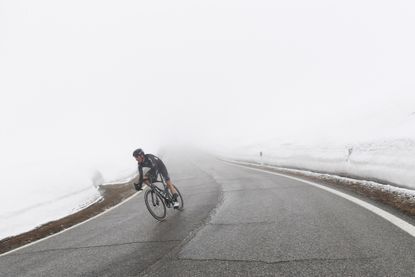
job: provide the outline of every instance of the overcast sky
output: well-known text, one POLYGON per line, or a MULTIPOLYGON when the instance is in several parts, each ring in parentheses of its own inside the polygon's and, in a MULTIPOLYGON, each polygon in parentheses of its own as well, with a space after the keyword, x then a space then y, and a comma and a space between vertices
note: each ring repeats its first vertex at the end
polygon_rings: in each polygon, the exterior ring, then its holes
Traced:
POLYGON ((415 24, 415 5, 413 1, 328 1, 238 1, 136 1, 85 0, 59 1, 0 0, 0 111, 1 153, 3 162, 36 161, 39 157, 62 158, 74 157, 99 158, 130 156, 131 150, 140 146, 149 151, 156 151, 159 146, 171 141, 186 143, 192 141, 205 144, 232 143, 272 137, 295 137, 316 130, 318 134, 351 127, 367 117, 387 114, 391 111, 411 111, 414 102, 415 74, 415 38, 413 31, 415 24))

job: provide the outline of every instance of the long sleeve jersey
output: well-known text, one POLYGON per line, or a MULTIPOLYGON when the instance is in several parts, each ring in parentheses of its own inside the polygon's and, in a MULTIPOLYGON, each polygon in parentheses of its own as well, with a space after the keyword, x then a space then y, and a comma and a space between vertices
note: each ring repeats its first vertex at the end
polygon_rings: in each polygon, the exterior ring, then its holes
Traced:
POLYGON ((150 154, 146 154, 143 162, 138 164, 139 178, 139 184, 142 185, 144 176, 143 175, 143 167, 150 168, 150 170, 145 174, 151 176, 156 176, 157 173, 161 170, 165 169, 165 166, 161 159, 154 155, 150 154))

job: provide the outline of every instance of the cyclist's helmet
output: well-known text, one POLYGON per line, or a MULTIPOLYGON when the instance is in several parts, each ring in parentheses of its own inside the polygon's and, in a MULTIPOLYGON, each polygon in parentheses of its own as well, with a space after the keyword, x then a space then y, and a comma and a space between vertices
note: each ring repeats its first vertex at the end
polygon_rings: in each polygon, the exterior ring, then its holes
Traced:
POLYGON ((144 155, 144 151, 140 148, 139 148, 135 150, 134 149, 133 156, 136 157, 137 157, 141 155, 144 155))

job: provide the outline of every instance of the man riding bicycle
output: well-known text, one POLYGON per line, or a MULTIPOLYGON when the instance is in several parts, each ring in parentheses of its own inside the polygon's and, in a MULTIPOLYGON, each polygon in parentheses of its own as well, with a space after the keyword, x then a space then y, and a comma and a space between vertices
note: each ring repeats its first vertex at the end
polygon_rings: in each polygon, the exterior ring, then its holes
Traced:
POLYGON ((144 183, 148 185, 150 181, 151 182, 155 181, 159 172, 164 179, 168 188, 172 192, 173 198, 173 204, 174 208, 178 208, 180 204, 177 200, 178 194, 168 174, 167 168, 164 164, 161 159, 154 155, 150 154, 145 154, 142 149, 138 148, 133 153, 133 157, 137 160, 138 164, 139 178, 139 182, 134 184, 134 186, 137 191, 142 190, 142 184, 144 183), (143 167, 151 168, 143 177, 143 167))

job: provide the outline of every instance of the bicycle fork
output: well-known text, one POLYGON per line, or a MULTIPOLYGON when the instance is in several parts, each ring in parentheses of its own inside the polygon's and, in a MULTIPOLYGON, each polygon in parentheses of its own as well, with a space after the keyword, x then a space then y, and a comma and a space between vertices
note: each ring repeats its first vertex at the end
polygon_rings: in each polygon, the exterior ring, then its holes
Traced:
POLYGON ((152 202, 153 206, 158 206, 159 204, 159 198, 156 196, 154 195, 156 194, 153 190, 151 193, 152 202))

